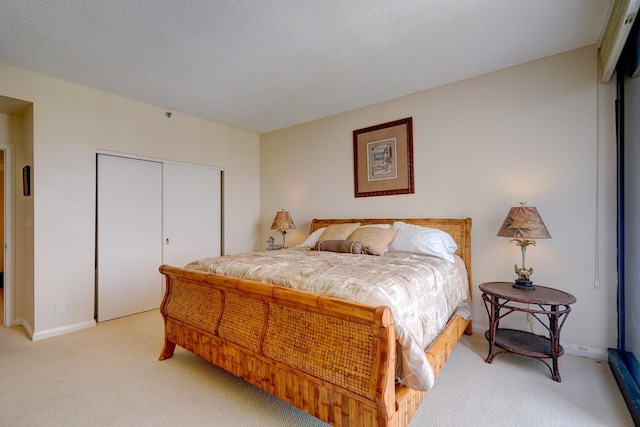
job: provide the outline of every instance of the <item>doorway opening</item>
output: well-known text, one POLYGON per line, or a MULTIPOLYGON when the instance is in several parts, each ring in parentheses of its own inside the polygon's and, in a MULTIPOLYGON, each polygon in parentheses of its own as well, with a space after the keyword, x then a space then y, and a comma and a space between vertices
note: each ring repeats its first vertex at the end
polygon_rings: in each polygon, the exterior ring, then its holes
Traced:
MULTIPOLYGON (((17 280, 13 276, 15 254, 19 255, 19 269, 26 271, 32 264, 32 233, 28 233, 27 221, 14 222, 14 218, 33 218, 33 197, 16 199, 21 195, 13 188, 17 181, 13 176, 13 172, 17 166, 14 162, 33 165, 33 103, 0 95, 0 261, 0 325, 9 327, 20 324, 25 317, 25 306, 24 296, 28 296, 32 302, 32 290, 24 287, 25 277, 31 278, 34 274, 23 274, 17 280), (20 245, 18 249, 14 250, 14 238, 17 234, 20 245), (21 228, 16 234, 16 226, 21 228), (16 282, 23 286, 16 286, 16 282)), ((33 317, 29 310, 29 321, 33 317)))

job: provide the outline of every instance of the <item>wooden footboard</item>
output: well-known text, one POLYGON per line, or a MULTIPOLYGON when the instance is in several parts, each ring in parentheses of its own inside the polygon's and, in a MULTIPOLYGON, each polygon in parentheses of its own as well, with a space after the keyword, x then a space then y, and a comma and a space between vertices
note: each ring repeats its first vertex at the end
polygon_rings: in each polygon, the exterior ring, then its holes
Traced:
MULTIPOLYGON (((426 393, 395 386, 395 331, 390 311, 387 307, 372 307, 337 299, 256 282, 214 275, 163 265, 159 270, 166 276, 166 291, 161 310, 165 323, 165 341, 160 360, 172 357, 176 344, 275 396, 332 425, 353 426, 406 426, 426 393)), ((437 374, 466 326, 466 322, 457 315, 427 352, 437 374)))
MULTIPOLYGON (((395 385, 396 351, 395 330, 390 310, 386 307, 372 307, 339 299, 251 281, 209 274, 165 265, 159 271, 166 276, 166 292, 160 309, 165 323, 165 340, 160 360, 172 357, 176 345, 184 348, 273 395, 332 425, 339 426, 377 426, 406 427, 426 393, 395 385)), ((471 332, 471 322, 455 314, 426 352, 437 376, 463 332, 471 332)), ((428 226, 447 226, 459 246, 459 253, 465 262, 470 276, 470 219, 458 220, 402 220, 428 226)), ((311 231, 328 224, 330 220, 313 220, 311 231)), ((393 220, 358 220, 366 223, 389 222, 393 220)))

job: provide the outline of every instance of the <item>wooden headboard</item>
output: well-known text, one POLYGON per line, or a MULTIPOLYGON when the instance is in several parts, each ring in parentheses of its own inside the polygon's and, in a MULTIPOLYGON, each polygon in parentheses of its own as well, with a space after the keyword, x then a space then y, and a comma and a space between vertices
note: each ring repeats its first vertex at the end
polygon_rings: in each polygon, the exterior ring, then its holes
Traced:
POLYGON ((415 225, 438 229, 446 232, 450 234, 458 246, 456 253, 465 263, 469 282, 469 291, 472 296, 471 232, 471 218, 455 219, 403 218, 370 218, 366 219, 313 219, 310 228, 310 234, 320 228, 335 224, 349 223, 358 222, 362 225, 375 224, 392 224, 397 221, 415 225))

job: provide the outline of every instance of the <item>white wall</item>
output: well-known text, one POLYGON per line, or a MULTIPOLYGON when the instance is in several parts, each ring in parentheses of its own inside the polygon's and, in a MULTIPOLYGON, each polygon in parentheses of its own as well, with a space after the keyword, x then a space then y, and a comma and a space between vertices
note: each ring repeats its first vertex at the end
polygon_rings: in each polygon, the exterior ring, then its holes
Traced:
MULTIPOLYGON (((307 234, 310 220, 315 217, 469 217, 473 219, 472 242, 474 302, 473 307, 475 327, 482 330, 489 324, 477 287, 482 281, 514 280, 513 265, 521 263, 519 247, 495 236, 509 208, 523 201, 537 207, 552 236, 551 240, 541 240, 527 251, 527 265, 534 267, 533 282, 565 290, 576 296, 577 301, 562 333, 562 341, 588 347, 600 353, 615 344, 615 152, 613 118, 613 85, 600 86, 598 82, 596 46, 592 46, 479 77, 267 134, 261 135, 261 237, 263 248, 269 235, 277 235, 269 227, 277 209, 289 209, 298 228, 287 236, 290 246, 301 242, 307 234), (415 194, 354 199, 352 131, 405 117, 413 117, 413 139, 415 163, 415 194), (600 284, 599 290, 594 288, 596 278, 600 284)), ((528 329, 525 316, 513 315, 505 324, 528 329)))
POLYGON ((166 118, 164 109, 9 66, 0 63, 0 95, 33 102, 33 168, 32 185, 34 209, 33 330, 39 336, 92 323, 94 314, 94 277, 96 150, 105 150, 217 166, 224 169, 225 252, 232 253, 251 251, 258 248, 259 210, 259 137, 255 134, 174 112, 171 119, 166 118), (55 315, 55 302, 66 301, 66 313, 55 315))

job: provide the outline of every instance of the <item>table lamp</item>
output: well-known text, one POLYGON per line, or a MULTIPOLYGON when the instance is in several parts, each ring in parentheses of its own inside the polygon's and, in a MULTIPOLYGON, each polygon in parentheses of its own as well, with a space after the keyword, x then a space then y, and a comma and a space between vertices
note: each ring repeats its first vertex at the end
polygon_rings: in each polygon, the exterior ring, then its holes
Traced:
POLYGON ((277 212, 272 224, 271 229, 275 229, 282 233, 283 239, 283 243, 282 248, 286 248, 286 236, 287 230, 296 228, 294 223, 289 212, 282 209, 277 212))
POLYGON ((543 239, 551 237, 538 212, 535 207, 527 207, 525 202, 521 202, 521 206, 511 208, 497 234, 498 237, 511 237, 510 243, 515 241, 517 245, 521 247, 522 257, 522 268, 514 264, 514 269, 518 277, 514 282, 513 287, 526 290, 534 290, 535 288, 530 278, 533 272, 533 268, 527 268, 525 263, 526 249, 529 245, 535 246, 535 239, 543 239))

